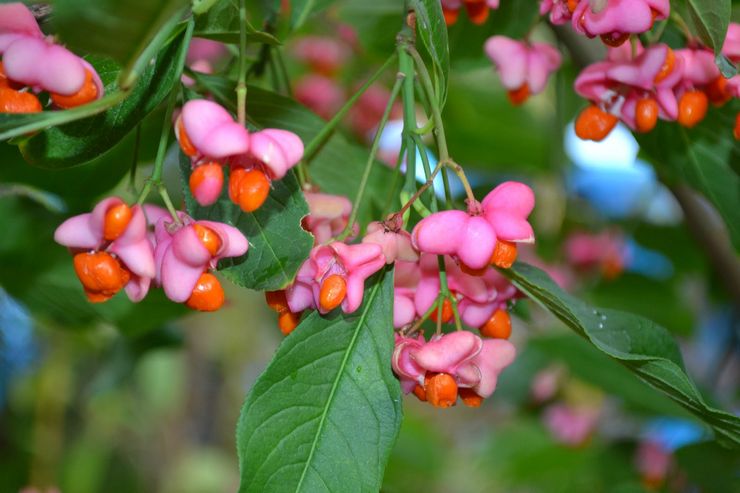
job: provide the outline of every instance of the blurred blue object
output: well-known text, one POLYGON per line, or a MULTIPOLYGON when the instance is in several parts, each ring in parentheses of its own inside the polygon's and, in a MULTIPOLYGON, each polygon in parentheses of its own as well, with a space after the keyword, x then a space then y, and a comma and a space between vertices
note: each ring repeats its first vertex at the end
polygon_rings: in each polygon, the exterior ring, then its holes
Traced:
POLYGON ((607 218, 618 219, 629 217, 640 217, 652 223, 661 224, 675 224, 681 220, 681 211, 674 198, 666 188, 658 182, 652 167, 647 163, 637 159, 638 145, 634 138, 627 128, 620 124, 602 142, 583 141, 576 136, 571 124, 566 131, 565 152, 575 165, 568 177, 568 188, 571 193, 588 201, 596 210, 607 218))
POLYGON ((673 275, 674 271, 673 264, 667 257, 656 251, 643 247, 630 238, 626 240, 625 247, 625 270, 631 272, 640 274, 646 277, 661 280, 669 279, 673 275))
POLYGON ((675 418, 662 417, 650 421, 646 426, 643 434, 646 439, 659 443, 666 451, 672 451, 690 444, 699 442, 704 440, 710 438, 706 430, 699 425, 691 421, 675 418))
POLYGON ((25 307, 13 298, 4 290, 0 286, 0 408, 2 408, 10 380, 29 367, 36 357, 36 347, 33 337, 33 324, 28 312, 25 307))

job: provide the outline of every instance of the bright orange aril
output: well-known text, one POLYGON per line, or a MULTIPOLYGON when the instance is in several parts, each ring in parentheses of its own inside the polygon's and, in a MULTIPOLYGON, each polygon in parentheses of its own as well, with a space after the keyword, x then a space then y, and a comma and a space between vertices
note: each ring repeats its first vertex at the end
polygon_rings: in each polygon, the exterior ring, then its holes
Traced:
POLYGON ((265 294, 266 301, 269 307, 275 311, 281 313, 289 310, 287 302, 286 295, 284 290, 279 290, 277 291, 266 291, 265 294))
POLYGON ((418 384, 413 388, 413 393, 420 401, 425 402, 427 401, 426 391, 423 389, 425 388, 418 384))
POLYGON ((448 9, 443 6, 443 14, 445 21, 448 26, 452 26, 456 23, 459 16, 459 9, 448 9))
POLYGON ((92 72, 88 69, 86 69, 84 82, 79 91, 71 95, 62 95, 54 93, 51 93, 51 99, 54 105, 63 109, 68 109, 83 105, 95 100, 98 96, 98 89, 93 78, 92 72))
POLYGON ((585 140, 601 141, 606 138, 618 122, 618 118, 611 114, 603 111, 595 105, 590 105, 581 112, 575 122, 575 132, 578 137, 585 140))
POLYGON ((656 84, 661 82, 671 74, 674 68, 675 64, 675 55, 672 49, 668 48, 665 60, 654 80, 656 84))
POLYGON ((198 154, 197 150, 190 140, 185 129, 183 121, 182 116, 179 116, 176 122, 176 136, 178 140, 180 146, 182 150, 187 156, 192 157, 198 154))
POLYGON ((89 300, 93 302, 105 301, 116 293, 130 281, 130 273, 120 263, 116 258, 106 252, 78 253, 73 258, 74 269, 85 290, 89 300))
POLYGON ((503 268, 510 268, 516 260, 517 256, 517 247, 516 243, 503 240, 497 240, 490 262, 490 264, 503 268))
POLYGON ((658 119, 659 109, 657 101, 650 97, 646 97, 639 100, 636 105, 635 112, 635 125, 638 132, 645 133, 652 131, 655 127, 658 119))
MULTIPOLYGON (((442 303, 441 323, 446 323, 450 321, 453 316, 453 312, 451 303, 449 299, 445 298, 442 303)), ((430 319, 436 323, 438 319, 439 307, 437 307, 431 312, 430 319)))
POLYGON ((480 407, 484 399, 474 391, 468 388, 459 388, 459 396, 463 402, 466 406, 476 408, 480 407))
POLYGON ((201 242, 212 256, 216 256, 222 245, 222 239, 211 229, 198 223, 193 223, 193 229, 201 242))
POLYGON ((39 100, 33 93, 27 92, 17 91, 9 87, 0 87, 0 113, 32 113, 41 112, 43 109, 39 100))
POLYGON ((727 79, 721 75, 720 75, 705 87, 705 92, 710 102, 717 106, 720 106, 728 102, 732 97, 727 88, 727 79))
POLYGON ((505 310, 497 309, 490 318, 479 330, 482 336, 490 338, 507 339, 510 337, 512 329, 510 316, 505 310))
POLYGON ((295 313, 288 311, 284 311, 279 314, 278 319, 278 326, 282 333, 286 336, 290 334, 298 325, 300 322, 301 313, 295 313))
POLYGON ((220 180, 221 184, 223 181, 223 170, 221 164, 217 162, 210 162, 204 164, 198 165, 192 172, 189 178, 189 187, 193 195, 195 195, 196 191, 205 180, 220 180))
POLYGON ((525 83, 517 89, 508 91, 507 96, 511 103, 516 106, 523 104, 528 98, 530 94, 529 84, 525 83))
POLYGON ((256 169, 248 170, 236 169, 230 177, 229 188, 230 198, 245 212, 252 212, 258 209, 266 200, 270 190, 270 182, 266 175, 261 171, 256 169))
POLYGON ((105 240, 109 241, 113 241, 119 238, 125 231, 129 224, 133 214, 131 209, 126 203, 122 203, 109 208, 106 212, 104 221, 103 234, 105 240))
POLYGON ((708 108, 708 99, 705 93, 701 91, 695 90, 684 93, 679 100, 679 108, 678 121, 683 127, 692 128, 703 120, 706 115, 708 108))
POLYGON ((319 301, 322 310, 329 312, 339 306, 346 297, 346 291, 347 287, 345 279, 340 275, 334 274, 327 277, 321 284, 319 301))
POLYGON ((489 15, 489 8, 485 1, 486 0, 464 0, 464 4, 468 14, 468 16, 472 23, 478 25, 484 24, 489 15))
POLYGON ((431 404, 436 407, 443 408, 453 407, 456 403, 458 392, 457 384, 452 376, 446 373, 430 374, 428 373, 425 380, 425 386, 424 388, 427 400, 431 404))
POLYGON ((215 311, 222 307, 224 302, 225 297, 223 289, 217 278, 211 273, 206 272, 201 275, 192 292, 190 297, 185 303, 189 308, 200 311, 215 311))

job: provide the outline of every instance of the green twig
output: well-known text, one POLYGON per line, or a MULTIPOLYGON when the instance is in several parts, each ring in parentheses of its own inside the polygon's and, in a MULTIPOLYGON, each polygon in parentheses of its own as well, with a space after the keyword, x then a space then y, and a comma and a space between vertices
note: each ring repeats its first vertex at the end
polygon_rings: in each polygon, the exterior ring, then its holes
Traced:
POLYGON ((246 66, 247 60, 246 56, 247 34, 247 18, 246 13, 245 0, 240 0, 239 13, 240 34, 239 53, 239 69, 238 80, 236 89, 237 101, 237 118, 240 125, 244 126, 246 122, 246 98, 247 94, 246 79, 246 74, 247 70, 246 66))
POLYGON ((369 178, 383 131, 388 120, 395 101, 399 93, 403 79, 398 78, 393 87, 386 107, 377 129, 363 173, 358 191, 354 201, 352 210, 345 230, 338 236, 337 240, 343 240, 351 233, 368 183, 369 178))
POLYGON ((340 122, 351 108, 362 95, 387 69, 395 60, 396 57, 395 52, 358 90, 344 105, 337 113, 305 147, 303 161, 307 163, 311 161, 320 151, 329 139, 340 122))

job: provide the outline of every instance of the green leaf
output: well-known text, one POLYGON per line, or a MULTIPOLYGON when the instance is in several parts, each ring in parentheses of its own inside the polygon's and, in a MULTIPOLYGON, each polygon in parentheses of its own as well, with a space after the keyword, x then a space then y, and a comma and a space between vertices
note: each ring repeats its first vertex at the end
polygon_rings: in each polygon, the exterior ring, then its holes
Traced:
POLYGON ((300 28, 311 14, 318 12, 326 8, 336 0, 293 0, 291 3, 291 29, 296 30, 300 28))
MULTIPOLYGON (((26 160, 30 163, 39 167, 56 169, 69 167, 87 162, 106 152, 121 140, 148 114, 156 108, 179 82, 192 29, 188 27, 163 48, 154 61, 141 75, 136 84, 124 100, 112 108, 101 114, 57 127, 50 128, 21 143, 20 148, 26 160)), ((117 65, 109 61, 96 64, 101 76, 106 82, 106 92, 114 93, 119 89, 115 78, 117 71, 117 65)))
POLYGON ((237 430, 237 444, 241 473, 240 493, 270 491, 317 492, 379 491, 386 463, 398 433, 402 417, 400 387, 391 370, 390 361, 393 345, 392 316, 393 274, 389 271, 377 275, 367 283, 363 304, 354 314, 346 315, 337 310, 324 317, 313 311, 281 344, 272 362, 256 382, 242 409, 237 430))
MULTIPOLYGON (((368 150, 360 146, 349 143, 340 133, 335 133, 307 168, 311 179, 324 193, 343 195, 353 201, 359 188, 361 176, 368 157, 368 150)), ((248 86, 247 119, 260 128, 280 128, 295 132, 306 143, 313 139, 320 131, 326 122, 306 108, 290 98, 253 86, 248 86)), ((361 204, 358 216, 359 222, 366 223, 379 217, 385 212, 389 195, 389 185, 394 183, 395 172, 382 163, 376 160, 369 179, 367 199, 361 204)), ((215 97, 218 102, 235 112, 235 82, 218 77, 195 73, 194 78, 215 97)))
POLYGON ((637 138, 642 150, 658 168, 666 171, 689 185, 706 196, 724 219, 735 247, 740 249, 740 175, 731 167, 740 161, 740 145, 732 136, 737 109, 737 105, 728 104, 724 108, 712 110, 702 123, 691 129, 686 129, 677 124, 664 122, 657 126, 655 130, 647 134, 637 134, 637 138))
POLYGON ((432 60, 438 85, 437 90, 442 106, 446 100, 449 71, 449 49, 447 28, 442 9, 441 4, 438 0, 412 0, 412 4, 416 14, 416 20, 418 28, 418 36, 422 41, 432 60))
POLYGON ((688 11, 697 33, 704 44, 715 52, 715 54, 719 54, 724 42, 729 24, 732 8, 732 4, 731 0, 686 0, 688 11))
POLYGON ((124 66, 124 72, 129 71, 166 24, 177 21, 177 12, 187 5, 187 0, 169 0, 161 1, 139 0, 97 0, 93 2, 86 0, 55 0, 54 5, 54 23, 62 40, 72 48, 80 51, 110 56, 124 66))
MULTIPOLYGON (((0 182, 26 184, 61 197, 68 208, 67 213, 88 212, 95 200, 103 193, 112 189, 131 170, 134 151, 136 144, 136 132, 131 132, 109 151, 89 162, 84 166, 80 166, 50 170, 28 165, 17 147, 9 144, 0 144, 0 160, 3 164, 0 168, 0 182)), ((156 153, 160 130, 164 116, 164 111, 155 111, 142 121, 139 142, 139 163, 152 162, 156 153)))
MULTIPOLYGON (((239 6, 237 0, 223 0, 214 6, 204 15, 197 16, 196 20, 194 36, 219 41, 225 43, 238 44, 240 35, 239 16, 239 6)), ((263 31, 259 31, 247 22, 246 27, 247 41, 256 42, 273 45, 281 45, 280 41, 271 34, 263 31)))
POLYGON ((712 427, 719 440, 734 448, 740 448, 740 418, 709 406, 685 371, 679 349, 672 337, 665 329, 644 318, 629 313, 606 309, 596 309, 563 291, 542 271, 528 264, 517 263, 511 269, 501 270, 523 292, 600 350, 632 371, 641 379, 666 394, 712 427))
POLYGON ((288 173, 283 179, 272 182, 272 188, 265 203, 255 213, 245 213, 229 199, 225 185, 222 195, 217 203, 208 207, 202 207, 194 200, 187 185, 191 170, 189 160, 181 154, 180 168, 182 175, 188 213, 195 218, 223 222, 237 227, 247 238, 250 244, 248 252, 243 257, 222 260, 218 267, 222 274, 237 285, 258 290, 277 290, 285 287, 292 282, 295 274, 309 254, 314 238, 301 227, 301 219, 308 214, 308 208, 293 172, 288 173))

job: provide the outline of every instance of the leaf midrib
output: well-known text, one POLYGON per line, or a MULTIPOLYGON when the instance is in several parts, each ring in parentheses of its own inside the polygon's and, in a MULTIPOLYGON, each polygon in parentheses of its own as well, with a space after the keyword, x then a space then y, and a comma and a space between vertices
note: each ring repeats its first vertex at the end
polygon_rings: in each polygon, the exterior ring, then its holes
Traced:
POLYGON ((356 342, 358 338, 361 328, 364 324, 371 307, 379 289, 382 285, 385 274, 384 272, 382 277, 376 282, 366 301, 365 307, 356 325, 355 331, 344 355, 331 389, 325 406, 320 419, 310 451, 299 480, 294 491, 299 492, 303 482, 309 469, 321 435, 329 410, 332 406, 333 399, 339 384, 340 379, 344 372, 350 355, 354 352, 356 342))

